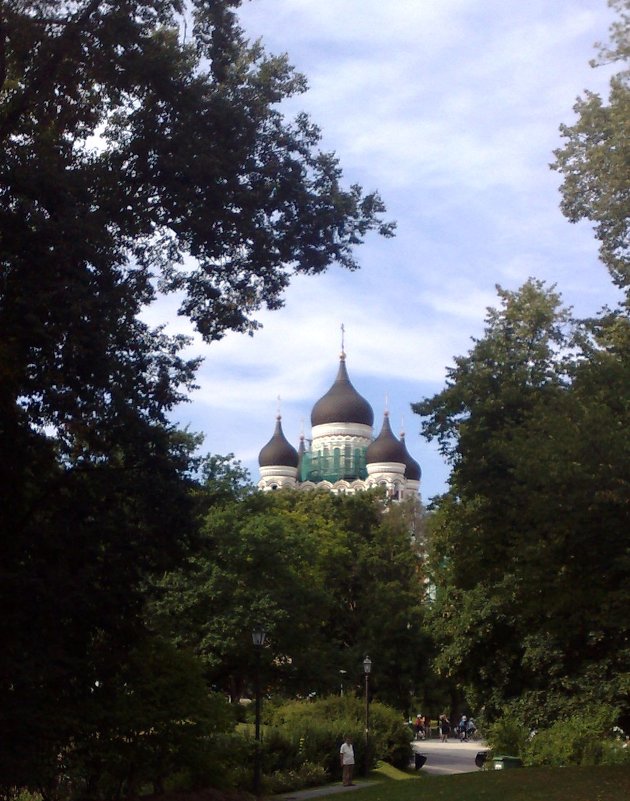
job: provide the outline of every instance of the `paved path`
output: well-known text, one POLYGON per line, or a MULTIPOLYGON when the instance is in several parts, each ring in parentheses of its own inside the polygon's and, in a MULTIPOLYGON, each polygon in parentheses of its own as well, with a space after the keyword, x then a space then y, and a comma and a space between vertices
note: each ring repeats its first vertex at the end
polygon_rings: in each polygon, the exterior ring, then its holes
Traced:
POLYGON ((412 742, 413 751, 428 757, 421 770, 426 773, 438 775, 443 775, 470 772, 474 772, 479 769, 475 763, 475 756, 481 751, 488 751, 487 747, 482 741, 462 742, 455 738, 451 738, 443 744, 438 738, 428 740, 412 742))

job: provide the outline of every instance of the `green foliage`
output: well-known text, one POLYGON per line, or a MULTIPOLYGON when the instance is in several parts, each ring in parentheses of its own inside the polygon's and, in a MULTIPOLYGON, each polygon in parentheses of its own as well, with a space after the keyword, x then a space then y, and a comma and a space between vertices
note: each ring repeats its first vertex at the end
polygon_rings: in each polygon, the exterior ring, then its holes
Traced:
POLYGON ((136 648, 118 675, 94 688, 92 701, 84 711, 80 738, 63 752, 63 781, 67 783, 67 795, 71 798, 109 799, 123 794, 136 795, 144 786, 151 786, 158 792, 168 785, 195 787, 205 784, 221 785, 226 783, 229 767, 236 758, 232 730, 234 723, 231 709, 222 697, 208 694, 198 660, 159 641, 148 640, 136 648))
POLYGON ((371 231, 392 235, 379 195, 344 185, 336 156, 320 152, 320 133, 305 114, 288 121, 280 110, 280 102, 305 90, 306 82, 287 62, 246 41, 237 23, 238 0, 102 0, 2 0, 0 14, 0 466, 0 605, 3 610, 3 647, 0 653, 0 783, 8 787, 53 786, 61 768, 57 755, 92 742, 93 731, 83 723, 84 709, 95 703, 94 686, 112 686, 144 632, 144 595, 154 576, 173 569, 193 538, 196 512, 234 493, 242 476, 211 460, 206 467, 215 489, 192 493, 199 439, 173 428, 169 414, 193 386, 198 360, 183 357, 187 339, 147 325, 141 315, 160 294, 177 293, 185 313, 208 342, 232 330, 253 332, 260 308, 278 308, 292 273, 318 274, 334 263, 355 269, 354 247, 371 231))
MULTIPOLYGON (((605 744, 612 732, 613 723, 617 717, 616 710, 609 707, 594 708, 588 710, 586 715, 583 708, 581 712, 554 722, 551 726, 534 734, 522 752, 528 765, 547 765, 559 767, 570 765, 599 765, 605 760, 605 744)), ((609 746, 606 750, 607 755, 614 756, 609 746)))
POLYGON ((263 789, 265 793, 272 794, 276 794, 324 784, 328 781, 329 777, 324 768, 319 765, 306 761, 294 770, 278 771, 269 776, 263 777, 263 789))
POLYGON ((379 653, 379 664, 371 678, 377 698, 405 708, 423 657, 419 652, 421 613, 419 604, 423 588, 418 559, 409 542, 410 519, 417 509, 386 509, 378 492, 336 497, 328 493, 256 493, 214 507, 205 518, 199 544, 182 569, 165 575, 151 608, 151 621, 176 641, 202 654, 210 681, 237 698, 251 688, 254 656, 250 633, 254 624, 263 622, 268 636, 260 658, 264 685, 298 695, 325 694, 339 689, 340 669, 345 670, 347 691, 362 688, 362 660, 366 653, 379 653))
POLYGON ((630 487, 630 414, 629 325, 623 312, 611 313, 594 323, 571 322, 558 294, 531 280, 517 293, 500 292, 503 307, 489 312, 486 331, 467 356, 457 359, 444 391, 414 407, 426 418, 424 433, 437 438, 453 465, 449 492, 437 501, 429 522, 429 574, 436 591, 427 616, 440 647, 435 668, 460 684, 472 706, 483 707, 491 722, 507 702, 519 704, 536 726, 540 713, 547 715, 546 725, 573 708, 611 702, 628 715, 627 668, 628 618, 622 591, 630 575, 627 540, 630 487))
POLYGON ((529 727, 515 717, 511 716, 507 709, 505 715, 499 718, 487 727, 485 731, 487 741, 494 754, 498 755, 502 754, 516 756, 521 756, 525 749, 530 732, 529 727))
MULTIPOLYGON (((299 701, 286 703, 273 711, 272 726, 278 727, 286 740, 292 742, 307 760, 324 766, 329 775, 339 778, 341 774, 338 755, 340 746, 345 736, 350 735, 353 739, 357 771, 364 772, 366 762, 364 729, 365 723, 365 706, 363 700, 348 696, 340 697, 332 696, 312 701, 299 701)), ((407 768, 411 755, 409 730, 398 712, 375 700, 370 705, 370 730, 368 763, 373 766, 376 760, 382 760, 400 768, 407 768)))
POLYGON ((573 125, 562 125, 560 130, 565 142, 564 146, 554 151, 555 161, 551 166, 563 175, 561 210, 572 223, 584 219, 594 222, 595 233, 601 244, 600 255, 616 285, 628 291, 630 284, 630 267, 629 234, 630 206, 627 194, 627 187, 630 181, 630 149, 628 133, 630 122, 630 72, 628 65, 630 54, 630 6, 626 0, 609 0, 609 4, 620 14, 611 27, 611 46, 601 47, 600 59, 592 62, 592 66, 617 62, 623 64, 623 69, 611 79, 607 105, 598 94, 586 91, 573 107, 578 119, 573 125))
POLYGON ((608 103, 589 91, 576 103, 577 122, 560 127, 566 144, 555 152, 554 168, 562 174, 562 210, 571 222, 586 219, 594 223, 601 256, 615 284, 627 292, 625 303, 593 320, 573 322, 558 293, 531 279, 516 293, 499 290, 501 308, 489 310, 486 329, 467 356, 457 358, 442 392, 413 406, 424 418, 423 433, 436 441, 453 466, 449 492, 437 501, 430 520, 429 567, 436 595, 428 619, 441 649, 436 661, 437 670, 463 687, 470 702, 484 707, 489 721, 500 715, 505 702, 520 710, 519 718, 543 727, 582 709, 613 702, 625 726, 630 722, 628 682, 628 618, 623 590, 630 576, 628 503, 630 499, 630 343, 627 296, 630 283, 628 220, 630 89, 630 3, 626 0, 609 0, 618 15, 611 28, 611 45, 601 46, 598 64, 616 62, 623 68, 611 80, 608 103))
POLYGON ((604 765, 623 765, 630 766, 630 741, 627 739, 623 741, 614 739, 616 740, 606 740, 601 743, 601 758, 599 764, 604 765))

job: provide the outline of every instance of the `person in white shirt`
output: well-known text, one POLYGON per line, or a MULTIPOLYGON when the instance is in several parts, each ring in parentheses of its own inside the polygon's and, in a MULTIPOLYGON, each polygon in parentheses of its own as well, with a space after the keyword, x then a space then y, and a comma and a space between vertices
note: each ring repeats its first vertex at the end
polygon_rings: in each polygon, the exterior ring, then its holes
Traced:
POLYGON ((342 778, 344 786, 353 786, 352 780, 355 761, 351 736, 346 736, 345 740, 340 749, 340 760, 342 768, 342 778))

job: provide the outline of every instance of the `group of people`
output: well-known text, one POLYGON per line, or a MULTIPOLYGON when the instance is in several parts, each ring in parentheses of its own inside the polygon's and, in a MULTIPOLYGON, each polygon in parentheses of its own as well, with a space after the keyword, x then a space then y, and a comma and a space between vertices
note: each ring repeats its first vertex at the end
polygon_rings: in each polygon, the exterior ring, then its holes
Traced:
MULTIPOLYGON (((457 725, 453 728, 446 714, 441 714, 438 720, 438 733, 443 743, 447 741, 452 732, 462 741, 466 741, 472 738, 476 731, 476 725, 473 718, 468 719, 466 715, 462 715, 461 719, 457 725)), ((431 722, 429 716, 418 713, 412 725, 414 733, 414 740, 423 740, 431 736, 431 722)))
MULTIPOLYGON (((466 741, 472 738, 476 731, 476 725, 473 718, 468 719, 466 715, 462 715, 460 721, 456 726, 452 726, 446 714, 441 714, 438 720, 438 734, 442 742, 446 742, 451 735, 451 731, 455 735, 462 741, 466 741)), ((413 724, 414 740, 423 740, 431 736, 431 722, 429 716, 418 713, 413 724)))
POLYGON ((473 738, 473 737, 476 732, 476 725, 473 718, 468 719, 463 714, 458 725, 458 733, 460 741, 465 741, 473 738))
MULTIPOLYGON (((343 786, 354 786, 352 781, 355 761, 352 737, 346 736, 340 750, 340 762, 342 769, 343 786)), ((460 721, 454 728, 454 732, 462 742, 472 738, 476 731, 476 725, 474 719, 462 714, 460 721)), ((429 716, 418 713, 413 725, 416 740, 422 740, 430 736, 431 729, 429 716)), ((440 714, 438 722, 438 731, 442 742, 446 742, 451 732, 451 724, 446 714, 440 714)))
MULTIPOLYGON (((473 718, 468 719, 466 715, 462 715, 460 721, 454 728, 454 734, 458 737, 460 741, 466 741, 473 738, 476 731, 476 725, 473 718)), ((446 742, 451 732, 451 724, 446 714, 441 714, 438 722, 440 738, 442 742, 446 742)))

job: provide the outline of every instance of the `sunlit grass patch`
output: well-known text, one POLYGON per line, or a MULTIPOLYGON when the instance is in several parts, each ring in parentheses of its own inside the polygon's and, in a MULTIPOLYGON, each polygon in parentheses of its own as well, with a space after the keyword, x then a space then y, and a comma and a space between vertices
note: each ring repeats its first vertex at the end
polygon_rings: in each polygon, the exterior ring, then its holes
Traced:
POLYGON ((378 761, 377 766, 371 773, 381 778, 385 778, 393 780, 405 780, 418 778, 418 774, 402 771, 383 761, 378 761))

